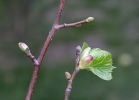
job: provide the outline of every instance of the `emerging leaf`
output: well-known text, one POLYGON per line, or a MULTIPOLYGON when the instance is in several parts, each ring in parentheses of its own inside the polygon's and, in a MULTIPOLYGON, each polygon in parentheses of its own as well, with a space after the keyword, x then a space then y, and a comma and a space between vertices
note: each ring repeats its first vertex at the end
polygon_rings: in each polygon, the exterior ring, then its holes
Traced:
POLYGON ((81 59, 82 59, 88 55, 91 49, 92 48, 88 47, 81 53, 80 58, 81 59))
POLYGON ((87 43, 84 42, 82 48, 82 52, 88 47, 89 47, 87 43))
POLYGON ((93 56, 89 55, 80 60, 79 65, 80 65, 79 68, 82 69, 86 69, 91 65, 93 60, 93 56))
POLYGON ((112 61, 111 54, 109 52, 96 48, 97 49, 92 49, 89 54, 93 56, 94 58, 92 63, 90 67, 89 68, 90 72, 91 71, 99 77, 105 80, 111 80, 112 78, 112 74, 111 76, 112 70, 116 67, 112 66, 112 61))
POLYGON ((80 58, 81 59, 89 53, 91 49, 88 45, 87 43, 86 45, 85 41, 83 44, 81 53, 80 58))
POLYGON ((82 46, 82 51, 80 57, 81 55, 78 68, 81 69, 86 69, 92 72, 96 75, 102 79, 107 80, 111 80, 112 78, 112 70, 116 67, 112 66, 112 58, 110 53, 106 51, 102 50, 98 48, 86 50, 91 47, 87 47, 88 45, 84 43, 83 48, 82 46), (89 61, 89 63, 87 62, 86 57, 89 57, 87 56, 92 56, 93 59, 89 61))

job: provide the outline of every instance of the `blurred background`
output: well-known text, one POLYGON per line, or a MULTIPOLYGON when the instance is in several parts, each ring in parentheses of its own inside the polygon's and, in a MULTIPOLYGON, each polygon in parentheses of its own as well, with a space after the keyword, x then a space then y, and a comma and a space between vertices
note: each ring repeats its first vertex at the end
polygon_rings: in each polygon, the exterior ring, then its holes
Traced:
MULTIPOLYGON (((63 100, 65 90, 67 86, 67 81, 64 75, 65 71, 72 73, 75 63, 75 49, 78 45, 82 46, 83 42, 87 43, 93 48, 100 48, 108 51, 112 53, 113 59, 113 65, 117 67, 113 72, 113 79, 110 81, 105 81, 99 78, 91 72, 85 70, 79 72, 75 78, 73 83, 73 87, 70 96, 69 100, 139 100, 139 32, 139 0, 66 0, 60 23, 70 23, 79 21, 85 19, 90 16, 94 17, 96 19, 91 23, 84 24, 80 27, 76 28, 68 28, 60 30, 57 33, 54 37, 49 47, 43 62, 42 65, 34 92, 32 100, 63 100)), ((30 59, 20 50, 18 46, 18 42, 22 42, 26 43, 29 47, 33 55, 37 58, 45 40, 50 30, 56 15, 57 9, 59 4, 59 0, 0 0, 0 100, 24 100, 27 92, 33 69, 33 65, 30 59)))

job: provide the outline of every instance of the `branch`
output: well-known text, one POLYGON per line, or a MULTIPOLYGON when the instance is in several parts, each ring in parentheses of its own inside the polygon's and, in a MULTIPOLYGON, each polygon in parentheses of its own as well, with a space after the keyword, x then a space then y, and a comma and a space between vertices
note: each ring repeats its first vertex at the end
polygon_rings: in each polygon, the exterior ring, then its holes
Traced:
MULTIPOLYGON (((59 23, 62 11, 64 6, 65 0, 60 0, 60 2, 57 14, 55 20, 47 38, 42 49, 38 58, 39 59, 35 59, 35 58, 31 53, 28 47, 25 43, 19 42, 19 44, 18 44, 21 50, 26 53, 29 58, 31 59, 34 64, 34 68, 32 76, 28 90, 26 97, 26 99, 24 100, 31 100, 32 94, 33 93, 36 82, 40 68, 41 65, 44 57, 49 45, 52 40, 53 37, 58 30, 63 28, 72 27, 76 27, 82 24, 87 23, 93 21, 94 18, 93 17, 89 17, 85 20, 79 22, 68 24, 59 25, 59 23)), ((72 76, 69 82, 69 86, 71 84, 74 77, 78 71, 78 70, 79 69, 75 68, 75 71, 74 71, 72 76)), ((78 52, 80 52, 80 48, 79 50, 80 47, 78 47, 78 49, 76 51, 77 59, 78 59, 76 64, 77 64, 78 64, 79 56, 78 52)), ((76 65, 76 68, 77 66, 79 65, 76 65)))
POLYGON ((70 78, 69 80, 68 78, 68 83, 67 87, 65 91, 65 96, 64 100, 70 100, 68 99, 69 97, 70 91, 71 93, 73 79, 74 79, 76 75, 79 71, 78 67, 79 63, 79 56, 81 51, 81 47, 79 46, 77 47, 76 48, 76 59, 75 68, 70 78))
POLYGON ((57 30, 56 26, 58 25, 62 11, 64 6, 65 0, 61 0, 60 3, 59 7, 56 18, 55 19, 54 23, 50 32, 49 33, 49 34, 45 42, 39 57, 38 58, 39 63, 40 65, 43 59, 47 49, 53 37, 57 30))
POLYGON ((35 58, 31 53, 29 48, 25 43, 21 42, 18 43, 20 49, 24 52, 25 52, 27 56, 31 59, 34 64, 34 67, 36 65, 37 67, 38 63, 38 62, 35 58))
POLYGON ((40 68, 41 64, 47 49, 53 37, 57 30, 55 27, 57 26, 55 25, 58 25, 62 11, 62 10, 64 6, 65 0, 61 0, 59 6, 56 18, 55 19, 54 23, 50 32, 49 33, 49 34, 45 42, 41 52, 37 60, 38 61, 38 65, 35 65, 34 68, 31 80, 28 91, 26 98, 26 100, 31 100, 32 95, 36 82, 37 78, 40 68))
POLYGON ((34 66, 37 66, 38 64, 38 62, 32 54, 31 53, 27 55, 32 61, 34 64, 34 66))
POLYGON ((61 25, 59 25, 55 28, 59 29, 71 27, 77 27, 82 25, 80 24, 84 24, 92 21, 95 19, 92 17, 88 17, 88 18, 82 21, 77 22, 68 24, 65 23, 61 25))

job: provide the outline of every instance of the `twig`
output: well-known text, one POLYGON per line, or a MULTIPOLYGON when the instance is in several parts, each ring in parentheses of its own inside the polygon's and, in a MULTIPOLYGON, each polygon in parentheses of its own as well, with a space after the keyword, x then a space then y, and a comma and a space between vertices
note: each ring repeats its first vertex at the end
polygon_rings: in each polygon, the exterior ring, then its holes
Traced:
POLYGON ((48 36, 45 42, 41 52, 38 58, 38 65, 35 65, 34 68, 31 80, 27 94, 26 99, 27 100, 31 100, 32 95, 36 82, 37 78, 40 68, 41 64, 47 49, 52 39, 52 38, 56 32, 58 30, 54 27, 56 27, 56 25, 58 25, 62 11, 62 10, 64 6, 65 0, 60 0, 59 8, 57 14, 56 18, 52 27, 51 31, 50 31, 48 36))
POLYGON ((71 92, 73 79, 75 78, 75 76, 79 71, 78 67, 79 61, 79 56, 81 51, 81 47, 79 46, 77 47, 76 48, 76 59, 75 68, 69 80, 68 79, 68 84, 66 89, 65 92, 65 96, 64 100, 68 100, 70 92, 71 92))
POLYGON ((88 23, 88 21, 86 20, 82 20, 84 21, 74 22, 76 23, 71 23, 67 24, 65 23, 61 25, 58 25, 57 28, 59 29, 71 27, 77 27, 82 25, 80 24, 88 23))
MULTIPOLYGON (((34 64, 34 68, 32 76, 28 90, 26 97, 26 99, 24 100, 31 100, 32 95, 36 82, 37 78, 40 68, 42 62, 44 57, 49 45, 52 40, 53 37, 57 31, 58 30, 63 28, 72 27, 76 27, 80 25, 85 23, 90 22, 93 20, 93 17, 89 17, 85 20, 78 22, 69 24, 65 24, 59 25, 59 23, 62 11, 64 6, 65 0, 60 0, 60 2, 57 14, 54 22, 50 32, 49 33, 49 34, 45 42, 43 47, 37 60, 35 58, 32 54, 27 56, 30 58, 32 59, 30 60, 32 60, 34 64)), ((74 79, 74 74, 78 71, 74 72, 73 77, 74 79)))
POLYGON ((34 66, 37 66, 38 64, 38 62, 34 56, 30 53, 30 54, 27 55, 32 61, 34 64, 34 66))

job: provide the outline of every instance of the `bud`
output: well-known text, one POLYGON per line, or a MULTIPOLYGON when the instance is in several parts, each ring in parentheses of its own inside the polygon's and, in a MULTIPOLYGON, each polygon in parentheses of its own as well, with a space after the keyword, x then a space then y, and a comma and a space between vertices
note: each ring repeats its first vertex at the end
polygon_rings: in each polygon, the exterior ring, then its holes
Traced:
POLYGON ((71 74, 69 72, 65 72, 66 79, 70 79, 71 78, 71 74))
POLYGON ((87 56, 89 53, 91 49, 90 47, 87 47, 81 54, 80 60, 81 59, 87 56))
POLYGON ((88 22, 90 22, 94 20, 94 18, 93 17, 89 17, 85 20, 88 22))
POLYGON ((84 58, 82 59, 84 60, 88 63, 89 63, 93 60, 93 56, 91 55, 89 55, 84 58))
POLYGON ((79 61, 79 65, 78 68, 81 69, 87 69, 91 64, 93 60, 93 56, 91 55, 89 55, 83 58, 79 61))
POLYGON ((21 42, 19 42, 18 45, 20 49, 28 55, 29 53, 30 55, 30 51, 29 48, 25 43, 21 42))

